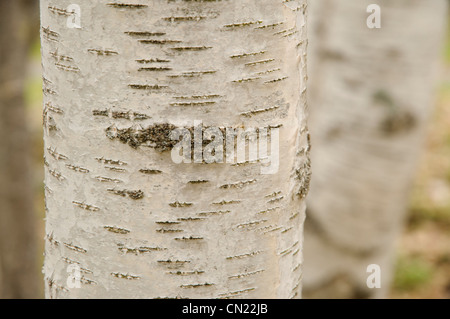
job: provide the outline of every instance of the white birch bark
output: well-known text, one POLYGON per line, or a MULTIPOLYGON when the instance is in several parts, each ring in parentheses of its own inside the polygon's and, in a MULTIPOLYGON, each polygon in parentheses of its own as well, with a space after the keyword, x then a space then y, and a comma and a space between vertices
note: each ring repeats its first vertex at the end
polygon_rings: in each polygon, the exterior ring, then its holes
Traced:
POLYGON ((311 2, 310 53, 310 123, 313 147, 312 158, 314 173, 308 205, 305 235, 305 297, 385 297, 391 280, 396 237, 400 234, 407 207, 409 190, 424 136, 428 115, 432 106, 438 59, 445 29, 446 1, 395 1, 320 0, 311 2), (369 29, 366 25, 368 4, 377 3, 381 8, 381 29, 369 29), (381 265, 381 289, 368 289, 366 267, 371 264, 381 265))
POLYGON ((206 1, 170 0, 117 2, 110 0, 41 0, 42 44, 44 86, 44 113, 46 160, 46 243, 44 268, 47 298, 293 298, 300 297, 302 270, 302 229, 305 207, 304 198, 309 186, 308 134, 304 114, 306 99, 306 0, 278 0, 206 1), (280 166, 277 174, 261 175, 261 163, 234 164, 174 164, 171 158, 169 134, 174 127, 193 127, 195 119, 205 126, 230 127, 280 127, 280 166), (77 266, 81 271, 81 288, 70 288, 66 279, 77 266), (77 4, 81 10, 80 22, 65 11, 70 4, 77 4))

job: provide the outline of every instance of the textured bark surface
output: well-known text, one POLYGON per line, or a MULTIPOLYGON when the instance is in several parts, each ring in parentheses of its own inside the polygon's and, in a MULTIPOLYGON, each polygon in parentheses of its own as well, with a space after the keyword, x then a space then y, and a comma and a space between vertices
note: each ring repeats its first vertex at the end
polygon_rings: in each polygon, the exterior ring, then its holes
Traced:
POLYGON ((28 28, 33 22, 33 10, 37 13, 37 2, 20 0, 16 1, 0 1, 0 27, 2 31, 0 35, 0 133, 1 137, 0 142, 0 299, 11 298, 38 298, 38 272, 35 230, 36 217, 33 212, 32 179, 29 160, 31 156, 30 139, 25 111, 24 88, 26 69, 27 54, 30 41, 28 28))
POLYGON ((310 51, 310 123, 313 145, 312 158, 314 173, 308 205, 308 216, 305 227, 305 272, 304 297, 385 297, 391 278, 395 239, 400 233, 408 202, 408 193, 425 133, 424 130, 432 104, 437 62, 445 29, 446 1, 376 1, 381 7, 382 29, 368 29, 366 7, 374 1, 320 0, 311 2, 310 51), (381 265, 382 289, 368 289, 366 285, 368 264, 381 265))
POLYGON ((300 297, 302 270, 302 228, 305 208, 304 197, 309 187, 308 133, 304 119, 306 66, 306 0, 185 1, 171 0, 121 2, 81 0, 75 1, 81 7, 81 29, 66 28, 68 1, 41 0, 41 4, 46 170, 47 235, 45 257, 46 297, 51 298, 123 297, 168 298, 293 298, 300 297), (260 163, 226 164, 174 164, 170 158, 168 132, 175 127, 192 127, 195 120, 202 120, 204 126, 231 127, 278 127, 280 131, 280 167, 277 174, 263 176, 260 163), (82 274, 81 289, 67 287, 67 269, 70 264, 79 265, 82 274))

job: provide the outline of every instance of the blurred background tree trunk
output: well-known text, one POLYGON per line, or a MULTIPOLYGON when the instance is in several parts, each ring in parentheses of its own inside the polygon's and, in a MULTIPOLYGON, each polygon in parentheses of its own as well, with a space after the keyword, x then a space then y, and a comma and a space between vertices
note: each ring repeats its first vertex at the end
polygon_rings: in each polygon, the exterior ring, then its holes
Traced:
POLYGON ((32 175, 30 167, 31 161, 31 145, 25 109, 24 91, 28 49, 32 39, 38 35, 38 0, 0 0, 0 66, 0 216, 0 298, 38 298, 38 274, 36 240, 35 236, 36 222, 33 208, 32 175))
POLYGON ((370 14, 366 12, 367 6, 375 1, 345 0, 312 0, 310 6, 309 102, 312 143, 313 178, 308 203, 305 239, 304 298, 374 298, 387 296, 392 275, 396 238, 400 235, 407 208, 409 191, 424 137, 426 125, 433 101, 433 91, 447 14, 445 0, 424 1, 376 1, 381 6, 381 29, 369 29, 365 23, 370 14), (381 289, 367 289, 366 280, 369 274, 365 271, 370 264, 381 265, 381 289))

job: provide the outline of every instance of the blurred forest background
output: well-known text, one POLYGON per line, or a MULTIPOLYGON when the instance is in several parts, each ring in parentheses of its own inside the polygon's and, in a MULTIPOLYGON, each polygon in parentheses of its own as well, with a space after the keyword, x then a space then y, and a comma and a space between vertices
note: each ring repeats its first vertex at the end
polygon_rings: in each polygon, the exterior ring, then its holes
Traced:
POLYGON ((440 76, 440 82, 437 87, 436 105, 429 124, 426 143, 414 183, 411 196, 409 214, 405 231, 398 244, 398 255, 395 275, 391 293, 391 298, 450 298, 450 27, 447 31, 445 48, 442 55, 443 65, 440 76))
MULTIPOLYGON (((445 49, 442 53, 443 66, 441 70, 440 81, 436 90, 436 105, 428 129, 428 135, 420 166, 415 177, 414 185, 411 196, 409 214, 405 231, 398 244, 397 262, 395 275, 390 294, 390 298, 450 298, 450 27, 447 34, 445 49)), ((40 54, 40 42, 36 32, 30 46, 26 64, 27 68, 27 75, 23 94, 26 102, 26 116, 32 138, 32 152, 33 160, 32 164, 34 197, 33 201, 35 210, 35 228, 38 248, 36 259, 35 271, 40 276, 39 289, 39 296, 43 298, 43 280, 41 272, 45 234, 44 227, 45 210, 43 177, 44 173, 44 156, 42 118, 42 84, 40 54)))

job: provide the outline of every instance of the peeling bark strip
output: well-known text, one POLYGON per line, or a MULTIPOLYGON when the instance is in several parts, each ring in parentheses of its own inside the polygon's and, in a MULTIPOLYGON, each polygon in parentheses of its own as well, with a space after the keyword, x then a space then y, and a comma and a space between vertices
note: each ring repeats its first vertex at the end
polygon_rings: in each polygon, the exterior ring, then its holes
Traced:
MULTIPOLYGON (((306 0, 249 0, 231 1, 207 0, 99 1, 77 0, 81 10, 81 29, 67 29, 65 13, 54 0, 41 0, 45 122, 46 174, 47 234, 45 258, 46 296, 50 298, 237 298, 292 298, 301 296, 302 228, 305 206, 304 200, 309 184, 308 135, 304 115, 306 99, 306 42, 305 18, 306 0), (204 128, 279 128, 280 168, 276 174, 260 174, 265 161, 244 158, 219 165, 201 163, 177 165, 172 160, 170 151, 178 141, 169 139, 174 128, 187 128, 193 134, 207 135, 205 131, 192 127, 194 121, 201 121, 204 128), (88 269, 78 290, 67 287, 67 260, 76 260, 81 269, 88 269)), ((237 151, 225 157, 239 158, 237 151)))

